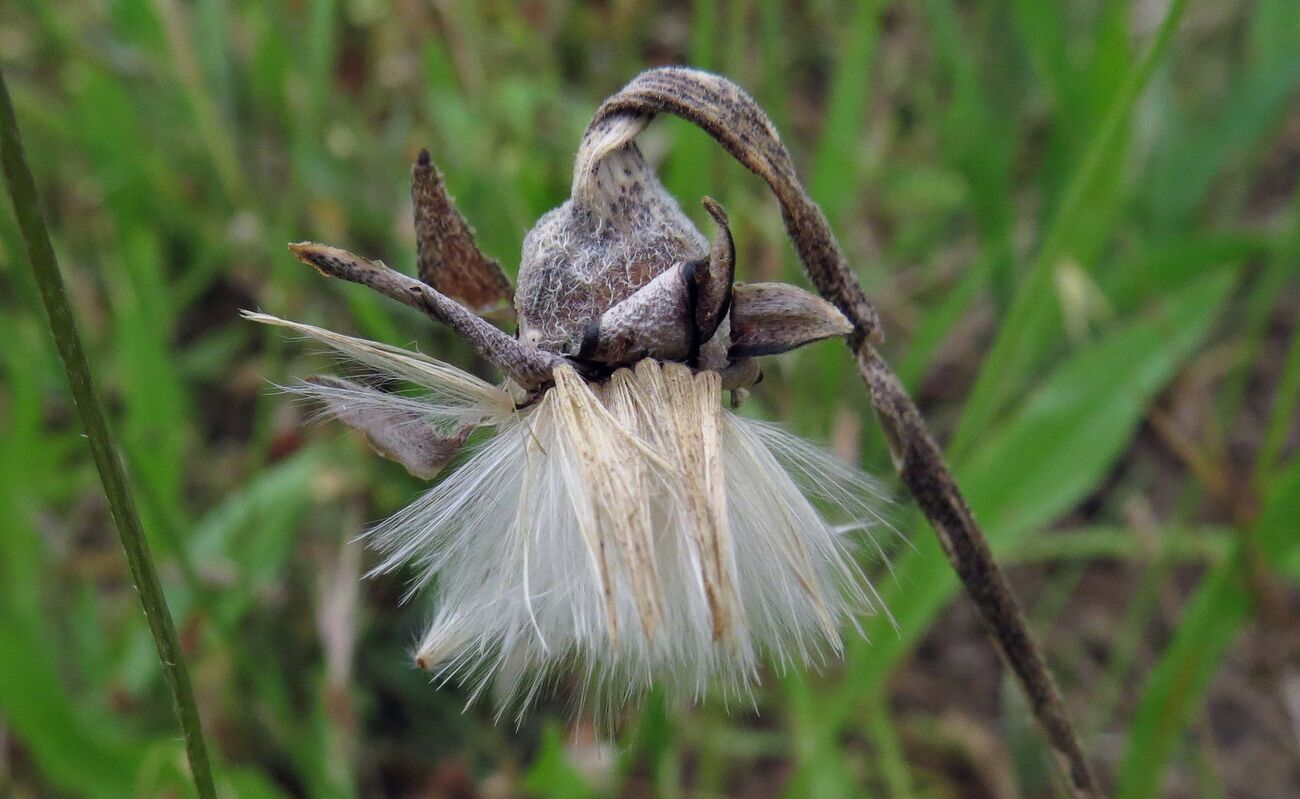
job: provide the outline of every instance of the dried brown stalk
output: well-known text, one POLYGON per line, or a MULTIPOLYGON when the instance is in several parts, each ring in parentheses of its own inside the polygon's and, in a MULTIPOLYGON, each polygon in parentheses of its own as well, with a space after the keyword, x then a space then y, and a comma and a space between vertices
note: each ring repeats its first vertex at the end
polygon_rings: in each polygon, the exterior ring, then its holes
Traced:
POLYGON ((841 310, 854 327, 847 340, 887 438, 896 470, 939 536, 941 544, 999 650, 1019 681, 1046 739, 1061 762, 1076 797, 1099 796, 1097 784, 1055 684, 1008 583, 912 398, 874 347, 881 339, 878 316, 854 275, 823 213, 802 188, 790 157, 770 119, 740 87, 719 76, 683 68, 661 68, 640 75, 601 106, 591 126, 667 113, 682 117, 705 130, 746 167, 766 181, 778 199, 788 233, 811 281, 823 296, 841 310))

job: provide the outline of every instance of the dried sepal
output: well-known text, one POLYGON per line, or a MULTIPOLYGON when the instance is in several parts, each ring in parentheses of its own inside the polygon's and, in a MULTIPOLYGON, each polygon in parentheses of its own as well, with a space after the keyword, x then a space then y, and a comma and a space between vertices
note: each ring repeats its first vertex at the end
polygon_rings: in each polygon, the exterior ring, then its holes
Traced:
POLYGON ((701 345, 713 340, 726 318, 731 302, 731 289, 735 266, 734 247, 723 208, 710 198, 705 198, 704 205, 719 225, 709 258, 676 265, 662 272, 626 299, 613 305, 583 331, 563 352, 579 360, 609 366, 631 365, 644 358, 695 363, 699 360, 701 345))
POLYGON ((731 293, 735 275, 735 249, 727 215, 721 205, 708 196, 701 201, 718 227, 711 247, 710 258, 703 268, 697 268, 691 276, 694 284, 694 318, 695 334, 701 343, 712 338, 728 312, 731 301, 731 293))
POLYGON ((431 160, 427 150, 422 150, 412 168, 411 194, 414 214, 419 278, 439 292, 456 300, 478 314, 513 319, 513 290, 499 263, 481 252, 476 243, 472 228, 457 208, 447 191, 443 177, 431 160))
POLYGON ((688 357, 694 338, 694 317, 691 301, 694 264, 681 264, 660 274, 628 298, 616 304, 602 314, 599 320, 584 329, 574 355, 578 360, 612 366, 629 365, 648 357, 679 361, 688 357))
MULTIPOLYGON (((724 369, 732 362, 728 352, 730 344, 730 307, 711 337, 704 341, 699 347, 692 365, 699 369, 719 371, 724 369)), ((729 297, 727 306, 731 306, 729 297)))
POLYGON ((372 447, 382 456, 400 464, 416 477, 431 481, 458 452, 474 428, 473 424, 464 424, 452 435, 444 435, 436 430, 425 412, 415 403, 401 403, 397 397, 339 378, 315 375, 305 381, 311 388, 300 391, 321 402, 326 413, 362 433, 372 447))
MULTIPOLYGON (((720 377, 722 389, 736 392, 747 388, 761 382, 763 376, 760 366, 755 359, 747 357, 732 358, 726 366, 716 370, 720 377)), ((748 396, 747 392, 736 397, 738 401, 748 396)))
POLYGON ((460 304, 428 285, 392 269, 380 262, 363 258, 338 248, 307 242, 290 244, 290 251, 301 261, 312 266, 325 275, 365 285, 391 298, 420 310, 453 330, 479 355, 489 361, 525 388, 533 388, 550 383, 552 370, 563 361, 552 353, 521 345, 519 341, 472 313, 460 304))
POLYGON ((853 327, 836 307, 817 296, 792 285, 780 283, 736 284, 732 292, 730 356, 734 358, 749 357, 780 353, 813 342, 850 333, 853 327))

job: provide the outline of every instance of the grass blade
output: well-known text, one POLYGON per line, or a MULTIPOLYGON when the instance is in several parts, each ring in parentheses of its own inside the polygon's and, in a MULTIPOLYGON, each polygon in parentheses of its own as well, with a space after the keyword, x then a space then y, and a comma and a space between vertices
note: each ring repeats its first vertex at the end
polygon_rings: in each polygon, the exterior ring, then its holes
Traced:
MULTIPOLYGON (((1157 795, 1168 758, 1172 753, 1183 730, 1242 624, 1249 618, 1254 601, 1248 580, 1242 576, 1246 566, 1248 540, 1243 536, 1233 556, 1204 581, 1178 625, 1176 637, 1155 668, 1138 706, 1121 770, 1117 796, 1124 799, 1157 795)), ((1281 563, 1296 546, 1295 520, 1300 514, 1300 462, 1296 463, 1274 484, 1262 516, 1250 536, 1269 563, 1281 563)))
POLYGON ((1259 485, 1267 482, 1285 444, 1287 437, 1297 418, 1297 405, 1300 400, 1300 326, 1293 334, 1283 372, 1273 403, 1263 442, 1259 451, 1254 472, 1254 479, 1259 485))
POLYGON ((1236 78, 1214 117, 1192 128, 1181 140, 1174 140, 1152 172, 1146 200, 1151 216, 1160 229, 1176 230, 1186 226, 1205 202, 1215 180, 1227 166, 1259 149, 1259 143, 1283 118, 1300 77, 1300 53, 1294 52, 1269 64, 1247 70, 1236 78))
MULTIPOLYGON (((1034 529, 1050 523, 1080 500, 1123 451, 1150 400, 1202 340, 1231 284, 1218 274, 1168 298, 1160 314, 1134 321, 1067 360, 1028 400, 1008 425, 988 436, 978 455, 957 465, 957 473, 972 508, 984 524, 995 555, 1005 557, 1034 529)), ((898 626, 892 630, 888 620, 873 617, 864 624, 871 645, 856 642, 848 660, 847 692, 876 691, 886 685, 889 672, 900 662, 958 586, 934 536, 916 536, 916 549, 895 562, 895 578, 883 587, 887 603, 898 626)), ((851 714, 857 705, 852 697, 833 703, 836 714, 851 714)))
MULTIPOLYGON (((963 176, 969 189, 971 208, 982 240, 980 264, 972 270, 980 273, 982 285, 986 283, 1000 314, 1010 302, 1015 280, 1015 258, 1010 234, 1013 221, 1011 169, 1017 132, 1006 109, 998 106, 989 95, 981 73, 978 57, 959 26, 961 16, 955 4, 947 0, 926 0, 924 11, 936 54, 952 86, 951 106, 943 113, 940 130, 948 160, 954 170, 963 176)), ((964 310, 966 302, 959 302, 952 310, 964 310)))
POLYGON ((860 163, 854 152, 862 138, 871 83, 866 76, 870 76, 878 32, 877 18, 880 13, 879 3, 873 0, 858 3, 854 16, 843 33, 844 40, 831 85, 824 124, 810 187, 811 195, 816 197, 832 225, 841 223, 859 187, 860 163))
POLYGON ((61 357, 119 535, 153 637, 184 736, 193 779, 200 799, 215 799, 215 790, 195 700, 175 629, 135 506, 95 388, 45 224, 40 214, 34 180, 26 161, 7 85, 0 72, 0 162, 28 253, 28 258, 46 308, 49 324, 61 357))
POLYGON ((1052 291, 1053 271, 1064 252, 1071 230, 1084 211, 1096 177, 1104 172, 1103 168, 1114 156, 1123 139, 1133 108, 1160 61, 1186 9, 1187 0, 1174 0, 1146 53, 1117 91, 1104 120, 1088 147, 1080 165, 1067 187, 1038 254, 1016 293, 1001 330, 981 369, 950 447, 954 458, 959 459, 968 449, 977 433, 988 428, 1006 400, 1017 387, 1030 367, 1030 347, 1026 346, 1053 302, 1052 291))
POLYGON ((0 669, 0 711, 11 729, 22 741, 26 750, 54 784, 67 791, 89 799, 109 799, 132 795, 136 776, 145 755, 142 742, 124 735, 114 727, 101 723, 67 696, 58 678, 58 665, 39 635, 17 614, 0 612, 0 650, 5 652, 5 668, 0 669))

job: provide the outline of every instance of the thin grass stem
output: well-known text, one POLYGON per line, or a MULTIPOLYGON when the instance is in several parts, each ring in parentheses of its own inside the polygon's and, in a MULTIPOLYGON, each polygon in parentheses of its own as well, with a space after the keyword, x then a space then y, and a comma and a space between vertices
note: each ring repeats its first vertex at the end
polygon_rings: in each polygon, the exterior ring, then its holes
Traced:
POLYGON ((34 180, 24 154, 13 107, 4 77, 0 72, 0 161, 33 273, 47 313, 49 323, 99 473, 104 490, 153 638, 183 734, 194 783, 200 799, 215 799, 216 794, 196 703, 176 632, 128 484, 97 394, 44 220, 40 213, 34 180))

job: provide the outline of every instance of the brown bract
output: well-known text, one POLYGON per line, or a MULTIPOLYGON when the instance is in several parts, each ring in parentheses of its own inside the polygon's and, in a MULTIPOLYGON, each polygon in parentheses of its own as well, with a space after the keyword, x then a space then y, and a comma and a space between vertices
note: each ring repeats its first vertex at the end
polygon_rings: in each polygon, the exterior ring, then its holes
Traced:
POLYGON ((313 376, 307 381, 321 387, 339 390, 336 396, 349 399, 333 399, 331 394, 324 392, 317 394, 325 400, 327 413, 362 433, 379 454, 404 466, 412 475, 427 480, 432 480, 454 456, 475 426, 463 425, 454 435, 443 435, 428 424, 426 419, 417 411, 381 402, 359 403, 352 399, 361 394, 379 392, 347 380, 325 376, 313 376))
POLYGON ((412 168, 411 189, 418 256, 418 275, 422 281, 479 314, 491 315, 511 312, 514 296, 510 283, 497 261, 486 256, 478 249, 470 225, 456 207, 446 189, 443 177, 431 160, 427 150, 422 150, 412 168))

